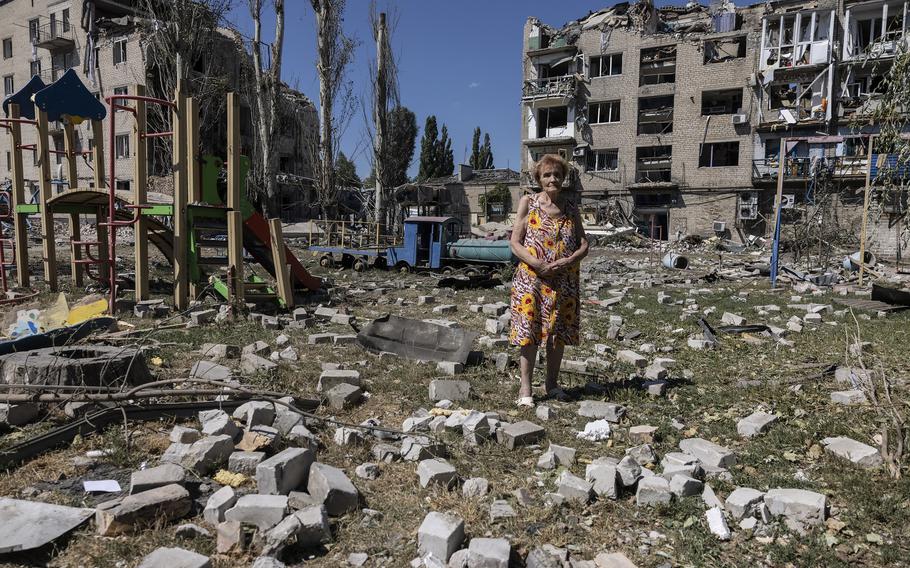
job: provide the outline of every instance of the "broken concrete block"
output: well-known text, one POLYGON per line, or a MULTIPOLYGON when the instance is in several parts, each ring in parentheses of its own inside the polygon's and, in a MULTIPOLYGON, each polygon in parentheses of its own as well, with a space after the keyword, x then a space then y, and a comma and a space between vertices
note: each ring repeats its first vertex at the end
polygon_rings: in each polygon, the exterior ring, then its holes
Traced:
POLYGON ((679 446, 682 451, 695 457, 706 466, 728 469, 736 463, 735 454, 726 448, 704 439, 700 438, 688 438, 680 441, 679 446))
POLYGON ((97 507, 95 519, 98 534, 102 536, 112 536, 130 532, 139 527, 152 525, 163 520, 170 521, 184 516, 190 511, 191 501, 189 493, 181 485, 171 484, 128 496, 122 499, 104 502, 97 507))
POLYGON ((616 353, 616 357, 617 361, 628 364, 640 369, 644 369, 648 363, 648 359, 645 357, 631 350, 622 350, 616 353))
POLYGON ((423 296, 418 296, 417 301, 418 306, 426 305, 430 305, 435 303, 435 297, 433 296, 421 295, 423 296))
POLYGON ((461 363, 457 362, 449 361, 439 361, 436 366, 437 371, 445 375, 452 376, 459 374, 463 372, 464 367, 461 363))
POLYGON ((490 521, 495 522, 504 519, 515 518, 517 515, 513 507, 505 500, 494 500, 490 506, 490 521))
POLYGON ((465 498, 479 498, 485 496, 489 491, 489 482, 487 479, 480 477, 466 479, 462 486, 462 493, 465 498))
POLYGON ((654 442, 656 433, 659 428, 649 425, 630 426, 628 434, 629 442, 633 444, 649 444, 654 442))
POLYGON ((705 483, 703 489, 701 496, 706 508, 719 507, 723 509, 724 508, 724 504, 717 496, 713 489, 710 485, 705 483))
POLYGON ((241 351, 241 355, 244 354, 251 354, 262 355, 266 354, 270 352, 270 347, 266 341, 258 340, 251 344, 244 346, 241 351))
POLYGON ((602 553, 597 555, 594 559, 594 568, 636 568, 638 567, 621 552, 615 552, 613 553, 602 553))
POLYGON ((288 496, 281 495, 249 494, 241 497, 237 500, 234 506, 225 512, 225 521, 236 521, 244 524, 257 526, 261 530, 267 530, 280 522, 286 515, 288 508, 288 496))
POLYGON ((725 507, 734 519, 738 520, 752 515, 753 511, 758 505, 762 503, 765 493, 758 490, 746 487, 738 487, 728 496, 725 502, 725 507))
POLYGON ((756 436, 764 432, 772 424, 777 421, 778 417, 776 415, 760 411, 758 411, 738 421, 737 426, 737 431, 741 437, 750 438, 756 436))
POLYGON ((355 475, 362 479, 374 480, 378 478, 380 474, 380 470, 378 465, 373 463, 364 463, 357 466, 355 470, 355 475))
MULTIPOLYGON (((285 438, 288 443, 303 448, 307 448, 315 452, 318 449, 319 443, 317 436, 301 423, 296 425, 286 434, 285 438)), ((260 428, 264 427, 256 427, 260 428)))
POLYGON ((336 445, 343 446, 359 444, 363 442, 364 438, 360 430, 358 429, 347 427, 338 427, 335 432, 333 438, 336 445))
POLYGON ((131 474, 130 481, 130 495, 132 495, 158 487, 173 484, 183 485, 185 480, 185 469, 179 465, 171 463, 166 463, 155 467, 143 470, 135 471, 131 474))
POLYGON ((636 495, 636 504, 640 506, 651 506, 659 504, 668 504, 672 501, 673 494, 670 489, 669 482, 661 477, 654 476, 650 477, 645 477, 639 480, 636 495))
MULTIPOLYGON (((303 416, 283 405, 275 404, 275 410, 276 414, 272 426, 277 429, 282 436, 286 436, 294 426, 303 423, 303 416)), ((294 404, 292 397, 286 397, 280 400, 289 404, 294 404)))
POLYGON ((706 518, 709 526, 709 530, 720 540, 725 541, 730 539, 732 535, 722 511, 719 507, 715 507, 706 511, 706 518))
POLYGON ((444 563, 448 562, 453 553, 461 547, 465 537, 463 519, 452 513, 429 512, 425 517, 418 529, 418 551, 422 557, 430 555, 444 563))
POLYGON ((480 412, 472 410, 465 419, 462 424, 463 439, 469 446, 476 446, 485 442, 490 436, 490 425, 489 420, 486 415, 480 412))
MULTIPOLYGON (((215 435, 205 437, 188 446, 183 453, 180 462, 186 469, 194 471, 202 475, 206 475, 219 468, 226 463, 234 449, 234 438, 228 435, 215 435)), ((161 461, 165 461, 163 456, 161 461)))
POLYGON ((262 462, 256 467, 256 480, 259 493, 265 495, 286 495, 291 491, 299 487, 307 481, 311 466, 315 460, 315 453, 308 449, 296 448, 288 448, 262 462))
POLYGON ((619 422, 622 417, 625 413, 625 407, 617 404, 607 402, 588 400, 584 400, 579 403, 579 408, 578 413, 580 416, 598 419, 605 419, 611 422, 615 423, 619 422))
POLYGON ((325 393, 326 400, 330 408, 337 410, 343 410, 359 403, 363 396, 363 392, 360 388, 349 384, 343 383, 335 386, 325 393))
POLYGON ((670 489, 672 493, 678 497, 687 497, 701 494, 703 490, 703 482, 688 475, 684 474, 675 474, 670 480, 670 489))
POLYGON ((351 481, 342 470, 316 461, 310 467, 307 491, 313 498, 322 503, 330 516, 340 516, 358 508, 359 493, 351 481))
POLYGON ((468 568, 508 568, 511 551, 511 546, 508 540, 504 538, 472 538, 469 543, 468 552, 468 568))
POLYGON ((722 316, 721 321, 724 325, 732 325, 736 326, 743 325, 746 320, 741 316, 729 312, 725 312, 722 316))
POLYGON ((225 520, 225 514, 227 510, 234 506, 237 500, 237 497, 233 489, 229 486, 224 486, 210 496, 203 511, 203 517, 205 521, 212 525, 217 525, 225 520))
POLYGON ((271 426, 273 423, 276 415, 275 404, 263 401, 250 401, 241 405, 233 412, 232 417, 235 419, 245 423, 248 430, 252 427, 260 425, 271 426))
POLYGON ((191 312, 189 315, 191 323, 198 326, 210 323, 214 320, 218 312, 214 309, 206 309, 208 310, 203 310, 191 312))
POLYGON ((830 437, 822 440, 822 444, 828 452, 840 457, 848 460, 855 464, 865 467, 874 468, 882 465, 883 461, 878 449, 871 446, 846 437, 830 437))
POLYGON ((380 443, 373 446, 371 450, 371 454, 377 461, 381 462, 390 463, 401 459, 400 449, 393 445, 384 443, 380 443))
POLYGON ((251 452, 241 451, 239 452, 233 452, 230 456, 228 462, 228 470, 235 473, 240 473, 251 476, 255 475, 256 469, 261 462, 265 459, 265 452, 251 452))
POLYGON ((528 421, 521 421, 519 422, 505 425, 503 428, 497 431, 498 441, 509 449, 514 449, 519 446, 532 444, 544 438, 546 432, 544 428, 538 425, 528 421))
POLYGON ((360 372, 355 370, 326 370, 321 373, 317 385, 317 391, 327 391, 340 384, 346 384, 361 387, 361 379, 360 372))
POLYGON ((417 470, 421 487, 426 488, 432 485, 437 485, 449 488, 457 481, 457 473, 454 467, 445 460, 441 459, 428 459, 419 462, 417 470))
MULTIPOLYGON (((424 432, 429 431, 429 424, 434 418, 434 416, 427 414, 418 415, 416 411, 415 414, 405 419, 402 425, 402 431, 409 433, 424 432)), ((426 412, 423 408, 417 412, 426 412)))
POLYGON ((858 389, 853 390, 839 391, 832 392, 830 396, 832 402, 845 405, 855 405, 866 404, 868 400, 864 392, 858 389))
POLYGON ((627 455, 622 458, 616 466, 617 475, 618 474, 623 486, 631 488, 641 476, 643 470, 640 465, 632 457, 627 455))
POLYGON ((335 334, 331 333, 321 333, 317 334, 310 334, 308 337, 308 345, 332 344, 334 341, 335 334))
POLYGON ((178 425, 175 425, 169 436, 171 442, 183 444, 191 444, 201 438, 201 434, 199 430, 178 425))
POLYGON ((143 558, 138 568, 211 568, 212 564, 209 558, 195 552, 180 548, 164 547, 160 547, 143 558))
POLYGON ((425 436, 407 436, 402 441, 400 454, 404 461, 420 461, 426 459, 430 459, 447 456, 447 450, 445 445, 432 440, 425 436))
POLYGON ((561 475, 557 478, 557 493, 566 498, 566 500, 584 504, 590 500, 593 494, 593 485, 587 481, 574 475, 567 471, 563 471, 561 475))
POLYGON ((827 504, 825 495, 810 491, 798 489, 771 489, 765 494, 764 502, 772 516, 783 516, 803 524, 812 525, 819 525, 823 523, 826 517, 827 504))
POLYGON ((229 381, 232 377, 232 371, 228 367, 206 360, 199 360, 191 367, 189 378, 212 380, 217 381, 229 381))
POLYGON ((255 354, 247 353, 241 356, 240 368, 242 373, 250 375, 260 373, 267 373, 276 371, 279 368, 277 364, 265 358, 255 354))
POLYGON ((235 440, 240 434, 240 430, 229 415, 225 412, 220 410, 204 411, 199 413, 199 419, 202 424, 201 433, 206 436, 214 436, 227 435, 235 440))
POLYGON ((429 398, 433 401, 447 400, 454 401, 459 401, 468 400, 470 393, 470 384, 468 381, 458 380, 435 379, 430 382, 429 389, 429 398))
POLYGON ((444 305, 440 305, 433 308, 432 311, 435 314, 443 314, 443 315, 455 313, 457 310, 457 305, 452 305, 446 304, 444 305))
POLYGON ((597 496, 613 499, 617 499, 619 493, 617 469, 615 465, 600 463, 594 463, 586 465, 585 475, 585 479, 592 484, 592 489, 597 496))

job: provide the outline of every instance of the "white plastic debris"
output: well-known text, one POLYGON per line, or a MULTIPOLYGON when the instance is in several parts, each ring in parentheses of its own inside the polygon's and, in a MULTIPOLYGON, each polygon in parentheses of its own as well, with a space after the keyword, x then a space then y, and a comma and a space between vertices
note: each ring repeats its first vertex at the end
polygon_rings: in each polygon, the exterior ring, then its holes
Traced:
POLYGON ((720 540, 729 540, 731 537, 731 533, 723 514, 723 512, 720 508, 716 506, 706 511, 706 516, 710 530, 720 540))
POLYGON ((583 431, 577 433, 577 438, 584 439, 590 441, 599 441, 609 439, 611 430, 608 420, 603 419, 592 421, 587 423, 583 431))

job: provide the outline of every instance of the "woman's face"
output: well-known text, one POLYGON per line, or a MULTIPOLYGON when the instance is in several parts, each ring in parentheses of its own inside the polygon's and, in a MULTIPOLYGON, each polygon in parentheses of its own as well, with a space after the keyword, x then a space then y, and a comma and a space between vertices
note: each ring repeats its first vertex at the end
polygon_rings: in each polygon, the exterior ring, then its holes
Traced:
POLYGON ((563 177, 562 169, 557 166, 551 164, 547 164, 542 167, 540 174, 540 181, 541 187, 544 191, 551 192, 558 191, 562 187, 563 177))

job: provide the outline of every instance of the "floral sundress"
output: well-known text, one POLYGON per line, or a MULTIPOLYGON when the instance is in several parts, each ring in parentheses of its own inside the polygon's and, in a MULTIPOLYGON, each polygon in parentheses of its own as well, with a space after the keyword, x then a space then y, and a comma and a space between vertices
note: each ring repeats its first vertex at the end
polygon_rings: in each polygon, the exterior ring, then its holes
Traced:
MULTIPOLYGON (((577 345, 579 341, 580 292, 579 277, 579 262, 548 278, 540 278, 525 262, 520 262, 514 276, 511 294, 511 320, 510 343, 517 346, 545 344, 551 335, 555 344, 577 345)), ((550 262, 570 256, 579 246, 575 224, 575 206, 570 203, 561 217, 552 219, 541 207, 536 196, 531 196, 526 231, 523 244, 531 256, 550 262)))

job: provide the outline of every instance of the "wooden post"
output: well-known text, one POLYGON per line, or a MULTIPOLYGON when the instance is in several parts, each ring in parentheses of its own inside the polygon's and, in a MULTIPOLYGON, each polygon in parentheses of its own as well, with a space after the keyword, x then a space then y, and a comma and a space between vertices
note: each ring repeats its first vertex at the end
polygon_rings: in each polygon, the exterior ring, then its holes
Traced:
MULTIPOLYGON (((148 161, 146 132, 147 126, 147 106, 145 101, 137 100, 135 104, 135 119, 132 134, 134 152, 133 161, 133 181, 134 185, 133 200, 135 205, 143 205, 147 203, 147 167, 148 161)), ((148 219, 139 208, 136 212, 138 219, 134 226, 135 285, 134 290, 135 300, 140 301, 149 299, 149 282, 148 219)), ((141 97, 146 95, 145 85, 136 85, 136 95, 141 97)))
POLYGON ((859 286, 863 286, 864 281, 865 261, 865 255, 867 235, 867 224, 871 190, 871 174, 873 153, 874 135, 870 134, 868 142, 867 157, 867 165, 865 179, 863 211, 862 218, 859 258, 859 286))
POLYGON ((190 202, 197 203, 202 201, 201 173, 200 162, 198 154, 200 149, 199 107, 198 102, 195 98, 189 97, 187 100, 186 113, 186 124, 187 146, 186 152, 187 176, 190 202))
POLYGON ((240 113, 239 98, 236 93, 229 93, 227 105, 227 125, 228 130, 227 157, 227 207, 234 211, 239 211, 242 196, 241 191, 242 181, 240 177, 241 138, 240 133, 240 113))
POLYGON ((173 249, 174 265, 174 302, 177 310, 182 311, 187 309, 189 300, 187 254, 187 211, 188 195, 186 149, 187 140, 186 133, 186 104, 185 89, 181 84, 175 93, 176 107, 173 112, 172 125, 172 155, 174 187, 174 202, 173 209, 174 245, 173 249))
POLYGON ((230 211, 227 213, 228 243, 228 281, 229 289, 233 295, 231 301, 238 304, 242 304, 245 300, 244 279, 243 250, 243 224, 242 213, 239 211, 230 211))
MULTIPOLYGON (((78 188, 78 174, 76 156, 74 126, 67 121, 64 125, 64 140, 66 156, 67 169, 68 189, 72 190, 78 188)), ((71 245, 71 273, 75 286, 83 287, 83 265, 77 262, 82 256, 80 246, 71 245)), ((80 217, 78 213, 70 213, 69 229, 71 241, 81 240, 80 217)))
POLYGON ((773 239, 772 250, 771 273, 771 280, 772 288, 776 286, 776 282, 778 273, 779 257, 779 248, 782 194, 785 171, 787 137, 782 137, 780 141, 777 187, 774 210, 774 229, 772 235, 773 239))
MULTIPOLYGON (((105 190, 105 177, 104 144, 103 123, 94 119, 91 124, 93 135, 94 188, 99 191, 105 190)), ((108 227, 102 225, 102 223, 107 223, 107 219, 100 207, 96 215, 96 233, 99 244, 97 258, 105 260, 109 259, 108 248, 108 227)), ((108 268, 104 267, 98 270, 105 270, 108 268)))
POLYGON ((58 287, 57 276, 57 267, 55 255, 55 235, 53 214, 49 207, 48 202, 52 196, 50 157, 49 146, 49 129, 47 115, 45 111, 37 108, 38 136, 37 146, 39 153, 39 201, 40 207, 43 260, 45 280, 51 291, 57 291, 58 287))
MULTIPOLYGON (((11 207, 13 214, 15 236, 14 255, 17 274, 18 286, 25 288, 29 287, 30 279, 28 261, 28 245, 27 214, 18 212, 17 207, 26 204, 26 196, 23 171, 21 126, 20 122, 12 122, 10 128, 10 138, 12 162, 12 168, 11 207)), ((9 104, 11 118, 20 119, 20 112, 17 104, 9 104)))
POLYGON ((280 218, 274 218, 269 220, 270 238, 270 242, 278 291, 279 296, 287 308, 293 308, 294 304, 294 298, 293 291, 291 287, 290 275, 283 238, 283 232, 280 218))

